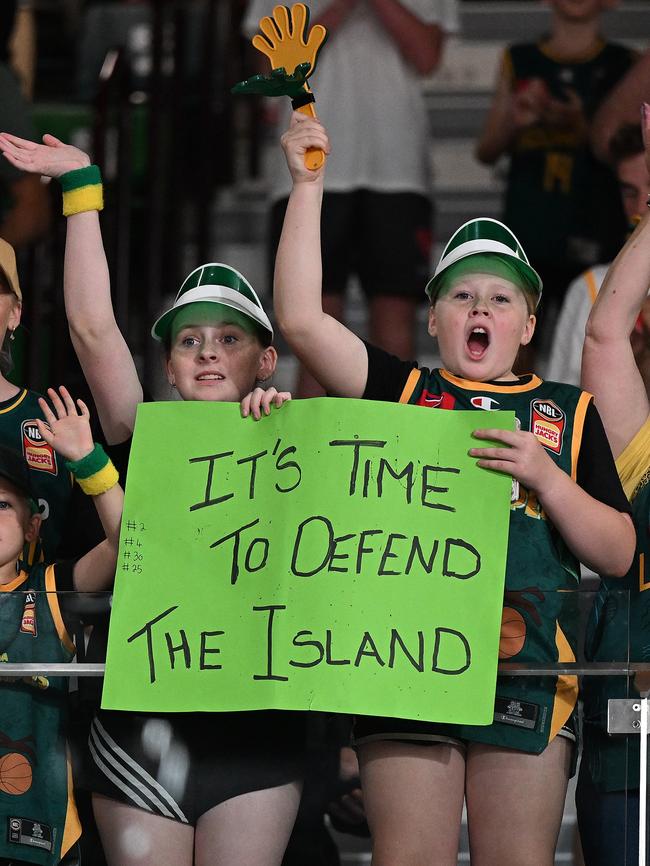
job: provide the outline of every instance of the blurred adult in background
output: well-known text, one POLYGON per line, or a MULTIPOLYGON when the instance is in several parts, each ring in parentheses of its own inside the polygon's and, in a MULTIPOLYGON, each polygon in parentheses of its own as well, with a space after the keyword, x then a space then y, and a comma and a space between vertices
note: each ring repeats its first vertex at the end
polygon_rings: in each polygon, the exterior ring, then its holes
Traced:
POLYGON ((555 318, 568 284, 589 265, 612 259, 624 241, 626 227, 615 177, 609 166, 596 160, 589 147, 588 130, 595 111, 610 90, 632 66, 636 55, 627 47, 606 41, 600 34, 601 12, 617 4, 615 0, 548 0, 552 13, 550 32, 534 42, 511 45, 505 51, 498 78, 495 96, 475 153, 482 163, 493 164, 504 154, 510 157, 504 205, 504 221, 516 233, 544 281, 544 300, 538 316, 535 343, 537 350, 547 348, 555 318))
MULTIPOLYGON (((457 0, 310 0, 311 22, 325 25, 330 36, 321 53, 313 80, 317 110, 337 147, 329 158, 323 213, 324 310, 342 321, 346 286, 351 275, 356 274, 369 304, 369 339, 400 357, 413 357, 415 312, 429 274, 432 239, 432 214, 427 121, 421 97, 421 77, 431 74, 441 61, 446 34, 458 31, 457 0)), ((269 250, 274 259, 291 183, 279 148, 274 149, 268 169, 272 203, 269 250)), ((242 26, 248 37, 257 33, 259 19, 272 13, 274 0, 250 0, 242 26)), ((298 396, 321 396, 324 390, 302 369, 297 390, 298 396)), ((291 108, 288 100, 283 99, 278 120, 281 129, 287 128, 291 108)))
POLYGON ((600 106, 593 119, 591 130, 591 141, 594 152, 599 159, 607 160, 611 138, 622 125, 637 122, 639 107, 644 101, 650 101, 650 47, 637 61, 636 63, 610 92, 600 106))
MULTIPOLYGON (((585 326, 593 304, 611 263, 596 265, 584 272, 572 282, 567 292, 554 335, 546 375, 548 379, 580 385, 582 347, 584 342, 585 326)), ((622 126, 611 140, 609 150, 610 162, 618 178, 624 210, 632 231, 645 209, 650 189, 650 180, 645 162, 641 128, 638 123, 622 126)), ((646 385, 650 385, 650 306, 647 302, 641 312, 631 338, 635 356, 646 385)))
MULTIPOLYGON (((50 226, 50 205, 47 190, 36 176, 27 176, 17 170, 5 160, 0 160, 0 237, 9 242, 17 251, 42 237, 50 226)), ((10 43, 16 21, 17 3, 13 0, 3 0, 0 4, 0 128, 22 137, 37 141, 37 134, 31 118, 31 109, 21 89, 19 81, 10 65, 10 43)))

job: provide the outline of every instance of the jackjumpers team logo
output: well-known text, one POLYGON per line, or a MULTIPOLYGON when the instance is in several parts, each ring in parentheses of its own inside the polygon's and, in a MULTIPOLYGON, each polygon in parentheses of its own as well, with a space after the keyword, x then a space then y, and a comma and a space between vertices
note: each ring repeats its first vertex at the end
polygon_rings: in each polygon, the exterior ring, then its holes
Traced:
POLYGON ((557 454, 561 454, 562 448, 563 434, 566 423, 565 414, 553 401, 538 399, 531 402, 531 421, 530 430, 545 447, 557 454))
POLYGON ((57 464, 56 455, 52 447, 43 440, 36 424, 35 420, 24 420, 21 426, 23 453, 30 468, 57 475, 57 464))
POLYGON ((31 591, 28 590, 25 597, 25 604, 21 623, 20 632, 23 633, 29 634, 35 637, 37 636, 37 629, 35 603, 36 599, 35 594, 31 591))

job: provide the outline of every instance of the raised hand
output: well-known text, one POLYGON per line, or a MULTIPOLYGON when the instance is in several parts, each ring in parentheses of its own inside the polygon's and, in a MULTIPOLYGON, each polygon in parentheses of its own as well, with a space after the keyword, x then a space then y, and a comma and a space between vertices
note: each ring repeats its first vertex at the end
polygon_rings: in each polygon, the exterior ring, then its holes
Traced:
POLYGON ((561 472, 534 435, 525 431, 510 431, 498 429, 480 429, 473 432, 475 438, 486 439, 501 443, 506 447, 494 446, 479 448, 470 448, 469 455, 478 458, 477 464, 482 467, 509 474, 530 489, 534 490, 541 499, 546 487, 551 484, 557 472, 561 472))
POLYGON ((319 180, 323 173, 322 165, 319 169, 313 170, 305 161, 305 157, 311 150, 316 149, 326 154, 330 153, 329 140, 324 127, 317 118, 310 118, 298 112, 294 112, 291 119, 290 127, 281 138, 281 142, 287 161, 288 167, 294 183, 307 182, 313 182, 319 180))
POLYGON ((88 155, 74 146, 65 144, 55 137, 49 134, 43 135, 43 145, 8 133, 2 132, 0 136, 0 150, 9 163, 18 169, 26 172, 55 178, 59 177, 69 171, 90 166, 90 159, 88 155))
POLYGON ((294 3, 290 11, 287 6, 279 5, 274 8, 272 17, 266 16, 260 20, 260 29, 263 33, 255 36, 252 41, 254 47, 268 57, 272 69, 283 68, 290 74, 294 73, 299 64, 308 62, 310 66, 306 79, 312 74, 315 68, 318 54, 327 37, 327 32, 322 25, 316 25, 307 33, 309 25, 309 11, 304 3, 294 3))
POLYGON ((44 398, 39 398, 39 404, 46 421, 37 418, 36 422, 40 433, 45 441, 67 460, 76 461, 88 455, 95 448, 90 425, 90 413, 85 403, 80 400, 74 401, 65 387, 61 386, 58 393, 54 388, 47 389, 54 413, 44 398))
POLYGON ((264 389, 257 387, 242 399, 240 407, 242 417, 246 417, 252 415, 255 420, 260 420, 263 414, 268 416, 271 412, 271 406, 280 407, 286 402, 291 401, 291 394, 288 392, 278 392, 275 387, 264 389))

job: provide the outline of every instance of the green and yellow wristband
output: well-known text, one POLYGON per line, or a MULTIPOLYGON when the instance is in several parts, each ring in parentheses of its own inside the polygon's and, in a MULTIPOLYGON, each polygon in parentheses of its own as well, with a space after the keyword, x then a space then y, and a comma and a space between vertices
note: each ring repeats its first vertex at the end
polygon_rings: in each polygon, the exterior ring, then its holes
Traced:
POLYGON ((106 492, 116 485, 119 480, 119 475, 114 465, 100 444, 95 443, 93 450, 84 457, 77 461, 65 461, 65 466, 73 475, 84 493, 91 496, 96 496, 106 492))
POLYGON ((91 165, 86 167, 66 172, 58 178, 63 192, 63 215, 67 217, 77 213, 103 209, 103 188, 100 168, 96 165, 91 165))

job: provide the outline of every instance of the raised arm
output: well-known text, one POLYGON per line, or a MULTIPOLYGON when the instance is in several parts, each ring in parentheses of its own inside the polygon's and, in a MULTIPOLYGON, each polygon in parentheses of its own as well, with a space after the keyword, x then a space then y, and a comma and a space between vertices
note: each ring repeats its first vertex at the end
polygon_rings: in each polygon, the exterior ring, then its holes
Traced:
POLYGON ((370 0, 369 4, 378 19, 394 41, 403 57, 420 76, 429 75, 437 68, 441 60, 445 35, 443 29, 437 24, 423 21, 398 0, 370 0))
MULTIPOLYGON (((116 323, 112 306, 109 275, 97 211, 88 211, 67 216, 64 280, 65 306, 73 344, 94 398, 106 439, 112 445, 128 438, 133 429, 137 404, 142 401, 142 390, 130 351, 116 323)), ((42 145, 4 133, 0 137, 0 150, 14 166, 29 173, 58 178, 68 172, 88 166, 90 161, 85 153, 49 135, 44 136, 42 145)))
POLYGON ((37 419, 39 430, 45 441, 53 447, 57 453, 73 464, 70 468, 77 466, 78 477, 85 480, 86 485, 93 480, 92 498, 107 538, 77 561, 74 567, 73 578, 75 589, 84 592, 100 591, 109 588, 113 582, 116 566, 124 496, 122 488, 116 481, 116 473, 109 468, 108 460, 93 442, 89 419, 89 412, 83 401, 78 400, 76 405, 66 388, 61 387, 58 394, 54 389, 47 389, 54 412, 43 398, 39 401, 46 423, 37 419), (101 468, 108 478, 99 478, 101 468))
POLYGON ((644 101, 650 100, 650 49, 648 49, 617 85, 609 92, 607 97, 599 107, 591 122, 590 133, 593 150, 598 158, 604 161, 609 160, 609 145, 613 136, 620 127, 627 123, 637 123, 639 107, 644 101))
POLYGON ((276 257, 274 288, 274 308, 279 327, 292 350, 330 395, 361 398, 365 389, 368 371, 367 353, 363 343, 353 332, 322 310, 322 277, 320 223, 324 168, 313 173, 304 167, 304 153, 310 147, 319 147, 329 154, 329 143, 323 125, 294 111, 289 129, 281 139, 293 181, 293 187, 290 195, 276 257))
POLYGON ((513 92, 512 78, 508 54, 503 57, 498 74, 493 99, 480 136, 475 149, 476 158, 481 162, 490 165, 494 163, 504 154, 510 152, 516 135, 519 130, 532 125, 541 119, 547 96, 544 84, 539 80, 533 79, 518 93, 513 92))
MULTIPOLYGON (((630 342, 630 336, 642 305, 650 288, 650 211, 643 218, 611 266, 588 319, 583 351, 581 384, 584 388, 594 394, 614 456, 618 457, 648 418, 650 407, 644 382, 636 363, 630 342)), ((650 172, 650 109, 645 112, 643 123, 647 165, 650 172)))

